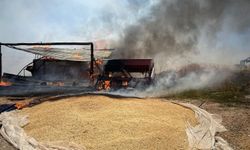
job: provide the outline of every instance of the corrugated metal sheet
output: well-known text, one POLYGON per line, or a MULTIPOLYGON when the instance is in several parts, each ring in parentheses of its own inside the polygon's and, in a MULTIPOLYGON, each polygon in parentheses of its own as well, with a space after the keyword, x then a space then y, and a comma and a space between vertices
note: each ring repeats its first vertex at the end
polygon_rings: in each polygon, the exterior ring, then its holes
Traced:
MULTIPOLYGON (((56 59, 62 60, 81 61, 89 61, 91 53, 89 49, 81 48, 74 49, 66 48, 60 48, 44 47, 40 47, 26 48, 14 46, 10 46, 8 47, 23 51, 28 52, 39 55, 49 57, 56 59)), ((101 58, 99 59, 107 58, 111 55, 111 51, 107 50, 95 50, 94 53, 94 55, 96 59, 101 58)))

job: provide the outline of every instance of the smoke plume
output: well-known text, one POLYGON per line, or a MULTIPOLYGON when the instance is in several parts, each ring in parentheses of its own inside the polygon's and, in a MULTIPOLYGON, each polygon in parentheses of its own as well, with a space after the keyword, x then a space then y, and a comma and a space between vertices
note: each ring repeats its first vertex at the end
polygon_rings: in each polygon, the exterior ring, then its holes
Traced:
POLYGON ((117 50, 113 55, 114 58, 153 58, 155 63, 156 71, 158 75, 154 84, 145 90, 134 92, 131 94, 141 96, 161 96, 191 89, 198 89, 206 87, 210 87, 219 84, 231 74, 230 70, 214 67, 224 65, 231 65, 250 54, 247 49, 250 45, 247 41, 250 37, 250 17, 246 17, 250 12, 250 2, 247 0, 239 0, 237 1, 231 0, 160 0, 151 7, 150 12, 145 16, 140 19, 133 25, 127 27, 116 44, 117 50), (187 65, 194 63, 198 63, 204 67, 196 68, 199 71, 188 70, 185 75, 180 75, 179 71, 187 65), (209 67, 203 64, 214 64, 215 66, 209 67))
MULTIPOLYGON (((237 52, 244 53, 243 55, 249 54, 242 45, 242 41, 246 41, 246 37, 250 37, 250 17, 246 17, 250 12, 250 2, 247 0, 240 0, 236 1, 232 0, 177 0, 174 1, 170 0, 161 0, 152 6, 149 14, 141 18, 137 23, 126 28, 119 41, 116 45, 118 50, 113 55, 114 58, 120 57, 121 58, 155 58, 156 67, 160 68, 163 63, 162 59, 168 60, 167 59, 175 57, 175 59, 187 59, 187 61, 194 60, 193 56, 201 55, 194 59, 202 60, 204 58, 210 61, 216 61, 217 64, 222 58, 217 56, 224 54, 232 58, 237 52), (234 44, 237 49, 232 50, 233 45, 230 45, 230 38, 242 39, 234 44), (245 37, 241 36, 246 33, 245 37)), ((245 42, 245 45, 250 45, 245 42)), ((169 67, 166 64, 165 67, 169 67)))

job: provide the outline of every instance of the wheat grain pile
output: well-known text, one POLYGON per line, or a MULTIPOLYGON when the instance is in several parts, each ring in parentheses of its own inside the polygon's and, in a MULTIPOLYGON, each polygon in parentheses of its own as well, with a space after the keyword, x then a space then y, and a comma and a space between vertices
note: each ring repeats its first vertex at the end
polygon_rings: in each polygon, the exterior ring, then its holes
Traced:
POLYGON ((25 131, 40 142, 51 142, 62 141, 75 143, 88 149, 134 149, 188 149, 188 141, 185 131, 186 123, 190 121, 191 125, 196 123, 194 113, 190 110, 175 104, 157 99, 116 98, 112 98, 103 96, 84 96, 80 97, 66 98, 61 100, 45 102, 30 108, 26 108, 21 111, 20 114, 29 116, 30 123, 24 127, 25 131))

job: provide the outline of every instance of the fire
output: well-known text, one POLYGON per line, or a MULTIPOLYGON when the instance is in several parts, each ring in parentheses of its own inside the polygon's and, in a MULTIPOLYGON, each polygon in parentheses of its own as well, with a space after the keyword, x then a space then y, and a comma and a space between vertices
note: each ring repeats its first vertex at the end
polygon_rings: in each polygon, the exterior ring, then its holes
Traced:
POLYGON ((96 49, 106 49, 108 46, 108 42, 106 40, 102 39, 98 40, 97 40, 94 42, 95 44, 96 49))
POLYGON ((42 59, 47 60, 54 60, 55 58, 49 56, 45 56, 43 57, 42 58, 42 59))
POLYGON ((62 82, 47 82, 47 85, 52 86, 64 86, 64 83, 62 82))
POLYGON ((122 81, 122 86, 124 87, 128 87, 128 81, 122 81))
POLYGON ((0 84, 0 86, 10 86, 11 84, 12 83, 8 82, 1 81, 0 84))
POLYGON ((94 62, 98 65, 102 65, 103 64, 103 60, 99 59, 98 59, 94 62))
POLYGON ((104 89, 106 90, 110 90, 111 85, 109 80, 106 80, 104 83, 104 89))
POLYGON ((78 52, 77 52, 73 54, 73 57, 76 59, 81 59, 82 57, 80 53, 78 52))
POLYGON ((15 106, 17 109, 21 109, 29 105, 29 103, 27 102, 17 102, 15 105, 15 106))
POLYGON ((45 50, 50 50, 51 48, 51 46, 49 45, 34 45, 36 46, 32 46, 32 48, 43 48, 45 50))
POLYGON ((98 82, 97 86, 97 90, 100 90, 98 91, 103 90, 107 90, 107 91, 111 89, 111 82, 108 80, 103 81, 105 82, 98 82))

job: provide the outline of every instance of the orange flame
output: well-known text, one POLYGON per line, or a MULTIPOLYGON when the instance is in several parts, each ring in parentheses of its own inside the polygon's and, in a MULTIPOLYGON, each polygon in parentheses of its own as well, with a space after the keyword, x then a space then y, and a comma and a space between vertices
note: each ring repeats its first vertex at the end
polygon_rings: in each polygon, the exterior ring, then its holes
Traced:
POLYGON ((98 59, 94 62, 98 65, 102 65, 103 64, 103 60, 99 59, 98 59))
POLYGON ((47 85, 52 86, 64 86, 64 83, 62 82, 47 82, 47 85))
POLYGON ((45 56, 41 58, 44 60, 54 60, 55 58, 49 56, 45 56))
POLYGON ((128 81, 123 81, 122 84, 123 87, 127 87, 128 85, 128 81))
POLYGON ((109 80, 105 80, 107 81, 104 81, 104 89, 106 90, 110 90, 111 85, 109 80))
POLYGON ((8 82, 1 81, 0 84, 0 86, 10 86, 11 84, 12 83, 8 82))
POLYGON ((29 103, 27 102, 17 102, 15 105, 15 106, 17 109, 21 109, 29 105, 29 103))
POLYGON ((78 52, 77 52, 73 54, 73 58, 77 59, 81 59, 82 57, 80 53, 78 52))
POLYGON ((98 39, 100 40, 97 40, 94 42, 96 50, 97 49, 107 49, 108 45, 108 44, 107 40, 103 39, 98 39))
POLYGON ((42 49, 47 50, 51 49, 51 46, 49 45, 34 45, 36 46, 32 46, 32 48, 44 48, 42 49))

